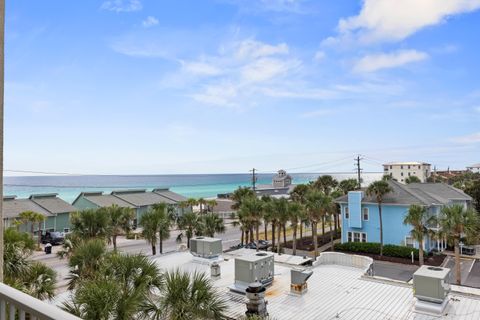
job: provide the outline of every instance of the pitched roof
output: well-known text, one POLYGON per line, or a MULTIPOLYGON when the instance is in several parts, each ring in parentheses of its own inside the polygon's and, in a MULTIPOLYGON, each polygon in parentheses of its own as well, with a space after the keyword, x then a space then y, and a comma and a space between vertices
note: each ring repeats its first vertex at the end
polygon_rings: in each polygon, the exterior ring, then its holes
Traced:
POLYGON ((51 216, 52 214, 29 199, 18 199, 14 196, 5 196, 3 199, 3 218, 13 218, 18 217, 19 214, 25 211, 33 211, 42 214, 46 216, 51 216))
POLYGON ((156 193, 152 192, 147 192, 143 189, 141 190, 130 190, 112 191, 112 195, 138 207, 152 205, 158 203, 175 204, 176 202, 171 200, 156 193))
POLYGON ((171 191, 167 188, 157 188, 152 190, 152 192, 156 193, 164 197, 176 202, 186 201, 187 199, 186 197, 182 195, 171 191))
MULTIPOLYGON (((457 200, 470 201, 472 198, 464 193, 460 190, 446 184, 440 183, 415 183, 404 185, 393 180, 388 181, 388 182, 393 191, 384 196, 384 204, 401 204, 406 205, 417 204, 431 206, 429 205, 439 204, 443 205, 447 204, 452 200, 457 200)), ((375 196, 369 196, 365 194, 361 202, 368 203, 375 203, 376 201, 375 196)), ((344 195, 336 199, 336 202, 343 203, 348 202, 348 195, 344 195)))
POLYGON ((78 210, 67 202, 57 196, 59 194, 54 193, 50 194, 33 194, 28 198, 46 210, 53 214, 65 213, 74 212, 78 210))
POLYGON ((113 195, 109 194, 103 194, 103 192, 82 192, 77 198, 74 202, 75 203, 76 202, 78 198, 83 197, 94 204, 100 207, 109 207, 113 205, 116 205, 120 207, 135 208, 136 206, 117 197, 113 195))

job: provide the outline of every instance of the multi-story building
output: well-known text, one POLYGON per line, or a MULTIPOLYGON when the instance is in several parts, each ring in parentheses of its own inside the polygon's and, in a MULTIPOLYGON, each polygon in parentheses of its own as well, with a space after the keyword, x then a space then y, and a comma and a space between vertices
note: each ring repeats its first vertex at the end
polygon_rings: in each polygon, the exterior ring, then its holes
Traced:
MULTIPOLYGON (((444 206, 459 204, 469 208, 472 198, 460 190, 443 183, 412 183, 407 185, 391 180, 388 182, 393 191, 384 196, 382 207, 383 239, 385 244, 404 245, 418 248, 418 244, 411 237, 410 232, 412 227, 403 223, 410 206, 414 204, 425 206, 430 214, 438 216, 444 206)), ((352 191, 347 194, 335 200, 341 206, 342 220, 342 242, 380 242, 380 229, 378 205, 374 196, 369 196, 363 191, 352 191)), ((446 245, 445 241, 426 237, 423 248, 428 251, 432 249, 443 250, 446 245)), ((432 225, 432 229, 437 227, 432 225)))
POLYGON ((383 165, 384 169, 384 175, 389 175, 393 179, 399 182, 404 183, 407 178, 413 176, 419 178, 421 182, 426 182, 428 178, 431 174, 431 164, 422 162, 391 162, 383 165))

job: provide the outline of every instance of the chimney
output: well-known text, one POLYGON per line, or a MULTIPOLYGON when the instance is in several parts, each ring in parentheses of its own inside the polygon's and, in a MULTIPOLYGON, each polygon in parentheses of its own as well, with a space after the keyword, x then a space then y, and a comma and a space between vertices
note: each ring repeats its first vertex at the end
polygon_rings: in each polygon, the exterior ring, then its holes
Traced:
POLYGON ((291 293, 301 295, 307 292, 307 281, 311 276, 313 273, 313 271, 304 269, 291 269, 291 293))
POLYGON ((248 300, 246 304, 247 309, 246 313, 246 317, 254 315, 263 318, 268 317, 268 313, 266 307, 267 303, 264 298, 266 290, 262 284, 258 282, 250 283, 250 284, 246 290, 246 296, 248 300))

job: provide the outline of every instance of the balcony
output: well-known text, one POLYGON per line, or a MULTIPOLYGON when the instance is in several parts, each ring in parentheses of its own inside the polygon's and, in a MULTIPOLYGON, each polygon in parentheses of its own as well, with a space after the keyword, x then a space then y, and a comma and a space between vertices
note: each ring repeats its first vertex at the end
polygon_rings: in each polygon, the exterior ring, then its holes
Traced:
POLYGON ((22 320, 28 319, 35 320, 81 320, 81 319, 66 312, 55 306, 42 301, 2 283, 0 283, 0 320, 7 320, 5 319, 13 320, 17 319, 22 320))

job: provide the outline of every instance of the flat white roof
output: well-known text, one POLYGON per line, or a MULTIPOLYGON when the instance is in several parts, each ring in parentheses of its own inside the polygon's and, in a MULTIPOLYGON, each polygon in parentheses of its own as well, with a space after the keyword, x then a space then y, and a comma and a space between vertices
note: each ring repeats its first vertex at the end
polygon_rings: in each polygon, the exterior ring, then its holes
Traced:
MULTIPOLYGON (((435 317, 414 312, 415 300, 412 287, 408 284, 396 283, 363 277, 363 270, 355 268, 337 265, 321 265, 312 267, 313 274, 308 281, 308 290, 304 295, 300 296, 290 294, 290 270, 296 266, 277 261, 280 258, 288 261, 288 255, 275 256, 275 271, 273 284, 266 290, 267 309, 271 317, 278 320, 301 319, 307 320, 320 319, 413 319, 417 320, 448 319, 480 319, 480 296, 473 294, 450 293, 445 317, 435 317)), ((213 282, 214 286, 224 295, 229 307, 228 316, 235 320, 245 315, 246 308, 245 303, 247 299, 243 295, 230 292, 229 288, 234 282, 234 257, 254 253, 254 249, 245 251, 238 250, 230 253, 225 253, 219 264, 221 269, 221 277, 213 282)), ((189 252, 177 252, 154 259, 163 270, 174 270, 178 268, 185 271, 192 272, 196 271, 210 273, 210 268, 207 261, 193 257, 189 252)))
POLYGON ((392 162, 383 164, 383 166, 394 165, 431 165, 431 164, 423 162, 418 162, 412 161, 414 162, 392 162))

